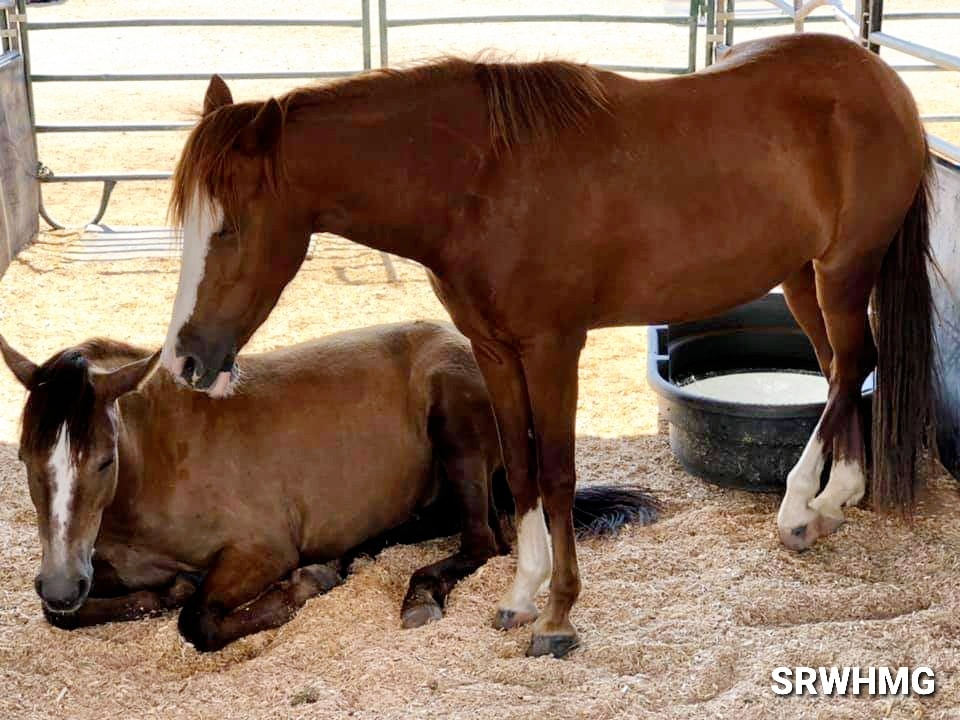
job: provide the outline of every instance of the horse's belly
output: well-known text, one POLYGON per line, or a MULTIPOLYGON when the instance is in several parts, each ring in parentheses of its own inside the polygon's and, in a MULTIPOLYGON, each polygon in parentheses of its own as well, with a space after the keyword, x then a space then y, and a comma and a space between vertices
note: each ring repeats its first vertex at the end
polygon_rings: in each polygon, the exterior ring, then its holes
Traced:
POLYGON ((340 480, 330 482, 334 478, 318 475, 310 487, 305 488, 305 496, 301 551, 307 557, 318 559, 334 558, 386 531, 394 528, 413 518, 417 510, 432 499, 436 491, 430 448, 408 446, 401 451, 392 453, 379 448, 379 453, 372 448, 347 470, 340 480))

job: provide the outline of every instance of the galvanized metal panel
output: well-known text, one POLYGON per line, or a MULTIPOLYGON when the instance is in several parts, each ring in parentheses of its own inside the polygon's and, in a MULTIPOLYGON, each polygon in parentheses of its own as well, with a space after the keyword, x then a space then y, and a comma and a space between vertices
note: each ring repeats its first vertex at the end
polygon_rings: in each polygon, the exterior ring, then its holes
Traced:
POLYGON ((960 479, 960 167, 941 161, 937 163, 937 182, 934 197, 935 210, 932 222, 931 233, 935 256, 944 275, 935 285, 935 299, 939 316, 937 325, 938 353, 940 372, 940 399, 938 413, 938 445, 943 463, 954 476, 960 479))
POLYGON ((0 274, 2 274, 20 249, 34 238, 38 231, 38 187, 35 175, 37 160, 33 134, 29 113, 22 56, 10 53, 0 60, 0 274))

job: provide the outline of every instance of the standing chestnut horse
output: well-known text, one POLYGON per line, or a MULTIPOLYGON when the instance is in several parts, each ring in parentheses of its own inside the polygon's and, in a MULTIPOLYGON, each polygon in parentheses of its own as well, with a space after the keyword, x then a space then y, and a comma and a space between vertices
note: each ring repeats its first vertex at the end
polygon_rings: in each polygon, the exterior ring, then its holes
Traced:
POLYGON ((229 393, 235 354, 267 317, 304 258, 310 233, 325 231, 421 262, 457 327, 471 340, 495 410, 503 453, 520 520, 516 582, 499 604, 496 625, 507 628, 536 618, 533 591, 550 575, 550 601, 535 625, 530 653, 562 655, 577 643, 569 613, 581 589, 570 513, 574 495, 578 357, 591 327, 697 320, 761 296, 780 282, 794 314, 812 342, 830 387, 826 410, 801 459, 789 475, 778 522, 783 543, 800 550, 836 527, 865 491, 866 456, 856 399, 865 375, 878 366, 871 488, 876 506, 908 508, 913 498, 916 465, 931 419, 932 332, 926 187, 931 162, 915 102, 895 72, 875 55, 839 37, 807 34, 742 43, 712 68, 689 76, 641 81, 566 62, 503 64, 448 60, 406 71, 382 70, 327 86, 303 88, 264 102, 234 103, 222 79, 212 78, 201 119, 188 138, 175 175, 171 214, 184 228, 183 267, 162 362, 176 377, 215 396, 229 393), (820 472, 828 456, 833 460, 828 487, 817 497, 820 472), (867 313, 872 294, 874 303, 876 346, 867 313))

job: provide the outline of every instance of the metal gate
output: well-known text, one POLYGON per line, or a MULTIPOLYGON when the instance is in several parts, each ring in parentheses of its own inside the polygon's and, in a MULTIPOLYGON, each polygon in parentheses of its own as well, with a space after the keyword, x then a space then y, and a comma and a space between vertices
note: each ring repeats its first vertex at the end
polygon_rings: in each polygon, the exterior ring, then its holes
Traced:
MULTIPOLYGON (((181 27, 334 27, 355 28, 360 31, 362 66, 353 71, 334 72, 314 69, 292 72, 219 72, 225 79, 313 79, 342 77, 371 68, 372 30, 376 23, 379 46, 379 66, 389 66, 389 34, 391 29, 422 26, 452 26, 483 23, 574 23, 632 25, 664 25, 687 29, 687 64, 680 66, 656 66, 639 64, 607 65, 610 70, 638 73, 679 74, 692 72, 696 66, 698 31, 704 0, 689 0, 688 14, 666 15, 556 14, 535 15, 531 14, 443 17, 398 18, 393 16, 386 0, 378 0, 376 21, 372 20, 370 0, 359 0, 358 16, 352 19, 254 18, 143 18, 33 22, 23 24, 24 41, 29 30, 33 42, 45 42, 58 31, 109 28, 122 28, 135 32, 137 28, 152 27, 176 28, 181 27)), ((165 168, 141 172, 107 172, 79 173, 57 167, 56 158, 42 158, 38 176, 41 183, 100 183, 102 187, 99 205, 89 224, 99 223, 107 209, 112 193, 119 181, 164 181, 170 178, 171 172, 165 168)), ((138 132, 182 132, 192 125, 188 122, 143 122, 109 123, 86 122, 63 124, 47 123, 30 113, 37 133, 138 132)), ((33 83, 138 81, 155 82, 209 79, 212 71, 199 73, 145 73, 141 74, 89 73, 29 74, 30 92, 33 83)), ((63 227, 43 205, 41 192, 39 211, 44 220, 54 228, 63 227)))
POLYGON ((20 249, 34 238, 38 230, 38 195, 35 169, 37 164, 35 138, 30 121, 24 53, 21 49, 20 25, 24 0, 18 3, 13 0, 0 0, 0 276, 20 249))
MULTIPOLYGON (((252 27, 265 28, 288 27, 308 28, 325 27, 355 28, 360 31, 362 66, 350 71, 329 71, 309 69, 295 71, 231 72, 227 71, 218 73, 226 79, 315 79, 345 77, 371 67, 371 39, 370 0, 359 0, 358 17, 351 19, 299 18, 141 18, 55 21, 51 22, 26 22, 22 24, 24 41, 29 34, 39 33, 40 43, 57 31, 112 28, 136 29, 150 27, 178 28, 189 27, 252 27)), ((117 183, 123 181, 160 181, 170 179, 171 171, 164 169, 136 173, 107 171, 90 173, 55 172, 42 163, 38 172, 40 183, 102 183, 101 203, 90 223, 95 225, 102 219, 117 183)), ((121 82, 125 81, 158 82, 209 79, 214 71, 194 73, 140 73, 136 74, 100 73, 76 74, 72 73, 36 74, 29 72, 29 56, 24 45, 28 68, 28 89, 32 98, 32 84, 54 82, 121 82)), ((31 108, 31 118, 37 133, 120 132, 166 132, 183 131, 193 124, 188 122, 156 122, 47 124, 35 117, 31 108)), ((63 228, 44 207, 41 193, 38 212, 52 228, 63 228)), ((54 159, 41 158, 41 162, 47 160, 54 166, 54 159)), ((32 42, 38 42, 38 37, 32 37, 32 42)))

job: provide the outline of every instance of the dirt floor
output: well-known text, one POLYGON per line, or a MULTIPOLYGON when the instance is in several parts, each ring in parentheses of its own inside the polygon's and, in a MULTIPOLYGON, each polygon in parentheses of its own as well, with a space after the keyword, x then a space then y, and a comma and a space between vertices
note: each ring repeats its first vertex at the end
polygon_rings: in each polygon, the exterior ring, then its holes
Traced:
MULTIPOLYGON (((573 617, 585 645, 565 661, 523 658, 530 631, 496 632, 490 625, 493 604, 512 578, 513 558, 494 559, 452 593, 444 621, 413 632, 399 629, 398 608, 410 572, 450 551, 450 540, 392 549, 375 561, 360 561, 346 584, 313 601, 288 626, 240 641, 219 653, 201 656, 180 640, 172 617, 65 633, 45 625, 31 583, 40 558, 33 512, 15 445, 23 391, 0 370, 0 544, 7 556, 0 568, 0 718, 491 718, 909 718, 960 717, 960 512, 955 482, 936 471, 913 526, 854 509, 842 531, 802 556, 781 549, 775 534, 776 497, 715 489, 687 475, 673 458, 645 374, 645 332, 637 327, 592 332, 582 362, 577 465, 582 481, 646 483, 666 504, 663 520, 651 527, 625 530, 617 538, 580 543, 584 591, 573 617), (937 673, 938 693, 925 699, 779 698, 770 689, 773 668, 794 665, 931 666, 937 673)), ((46 233, 11 266, 0 283, 0 332, 35 360, 94 334, 152 346, 162 341, 177 281, 176 261, 70 262, 63 257, 77 233, 46 233)), ((346 328, 385 321, 445 317, 418 267, 396 260, 400 282, 390 284, 378 254, 335 238, 323 238, 250 348, 265 349, 346 328)), ((78 86, 38 87, 38 106, 45 121, 183 118, 203 90, 199 83, 171 83, 159 91, 153 86, 117 90, 110 101, 78 86)), ((338 51, 334 41, 289 32, 281 45, 290 57, 241 33, 240 47, 221 48, 217 31, 206 30, 167 46, 151 45, 146 71, 196 49, 200 59, 180 62, 184 70, 215 69, 222 54, 233 67, 265 57, 286 66, 352 67, 360 59, 338 51)), ((63 171, 116 167, 165 169, 172 164, 180 140, 129 135, 42 139, 43 159, 63 171)), ((683 62, 674 37, 642 29, 644 42, 591 37, 553 28, 535 37, 556 54, 569 43, 580 60, 683 62)), ((31 18, 204 13, 212 4, 198 2, 140 3, 71 0, 55 7, 30 6, 31 18)), ((107 219, 117 224, 146 225, 162 222, 167 188, 159 184, 119 190, 107 219)), ((46 70, 93 69, 110 46, 75 39, 43 48, 38 31, 32 39, 46 70)), ((960 112, 960 78, 942 73, 918 90, 927 112, 960 112)), ((458 43, 530 50, 530 29, 458 37, 458 43)), ((398 31, 397 55, 414 58, 449 46, 423 31, 398 31)), ((60 217, 82 218, 93 201, 81 189, 48 193, 60 217)), ((353 14, 356 3, 296 3, 303 15, 353 14)), ((439 2, 396 3, 398 15, 425 14, 439 2)), ((959 50, 941 23, 925 23, 944 49, 959 50)), ((678 12, 683 2, 638 3, 652 12, 678 12)), ((233 15, 254 16, 263 4, 237 0, 233 15)), ((944 7, 946 2, 889 2, 891 9, 944 7)), ((480 3, 444 3, 443 13, 475 11, 480 3)), ((101 31, 133 51, 145 45, 101 31)), ((578 2, 549 4, 556 12, 576 10, 578 2)), ((596 12, 637 3, 597 3, 596 12)), ((517 5, 485 2, 487 13, 517 5)), ((259 90, 249 82, 241 94, 252 98, 259 90)))

